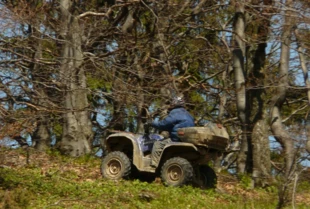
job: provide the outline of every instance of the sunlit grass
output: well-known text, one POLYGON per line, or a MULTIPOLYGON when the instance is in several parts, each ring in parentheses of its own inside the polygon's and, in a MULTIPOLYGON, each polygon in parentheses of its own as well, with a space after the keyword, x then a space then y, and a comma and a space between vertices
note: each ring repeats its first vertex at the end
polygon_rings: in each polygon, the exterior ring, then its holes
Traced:
MULTIPOLYGON (((187 186, 180 188, 166 187, 161 183, 157 181, 149 183, 136 180, 120 181, 118 182, 102 179, 99 169, 101 159, 93 157, 74 159, 52 154, 41 154, 39 156, 43 159, 35 161, 32 159, 30 164, 23 166, 9 166, 0 168, 0 208, 14 209, 23 208, 37 209, 48 208, 86 208, 90 209, 95 208, 126 208, 130 209, 134 208, 175 209, 180 208, 207 209, 212 208, 223 209, 244 208, 259 209, 275 209, 277 202, 277 191, 274 189, 259 189, 253 190, 242 188, 242 184, 220 189, 226 184, 219 185, 219 190, 202 190, 191 186, 187 186)), ((307 208, 306 205, 299 204, 297 208, 307 208)), ((32 156, 38 159, 38 156, 32 156)))

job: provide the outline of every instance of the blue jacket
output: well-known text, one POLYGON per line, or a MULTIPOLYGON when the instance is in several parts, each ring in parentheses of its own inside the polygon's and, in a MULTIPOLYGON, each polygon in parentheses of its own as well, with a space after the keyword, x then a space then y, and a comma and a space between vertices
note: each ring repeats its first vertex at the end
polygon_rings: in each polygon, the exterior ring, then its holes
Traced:
POLYGON ((194 118, 192 117, 188 111, 187 111, 182 107, 179 107, 172 109, 167 117, 160 121, 155 121, 151 123, 153 127, 163 131, 168 131, 170 135, 171 140, 174 141, 180 141, 178 137, 177 136, 177 129, 180 128, 189 127, 193 127, 195 126, 194 122, 194 118))

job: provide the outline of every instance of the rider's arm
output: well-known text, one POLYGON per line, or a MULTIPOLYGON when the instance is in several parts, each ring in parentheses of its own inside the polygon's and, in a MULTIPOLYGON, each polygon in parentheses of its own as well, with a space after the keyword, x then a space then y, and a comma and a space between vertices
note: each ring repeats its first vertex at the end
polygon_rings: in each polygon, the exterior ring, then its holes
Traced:
POLYGON ((171 130, 175 124, 176 122, 176 120, 170 113, 166 118, 160 121, 156 121, 152 122, 152 126, 157 129, 165 131, 171 131, 171 130))

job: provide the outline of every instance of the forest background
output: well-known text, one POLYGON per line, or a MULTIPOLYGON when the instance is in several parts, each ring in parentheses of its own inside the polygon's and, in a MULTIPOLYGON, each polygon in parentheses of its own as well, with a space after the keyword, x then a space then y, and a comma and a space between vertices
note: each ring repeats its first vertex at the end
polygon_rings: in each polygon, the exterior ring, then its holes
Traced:
POLYGON ((228 170, 240 176, 251 175, 253 188, 268 185, 276 178, 284 183, 280 190, 285 194, 299 174, 305 171, 310 148, 309 101, 310 97, 309 64, 309 44, 310 3, 306 0, 238 0, 170 0, 166 1, 140 0, 0 0, 0 103, 0 137, 2 146, 17 143, 19 147, 31 146, 40 151, 45 151, 54 148, 71 157, 77 157, 97 152, 101 140, 114 130, 144 133, 143 123, 147 112, 164 111, 166 103, 175 93, 185 95, 187 108, 195 118, 197 125, 203 125, 208 121, 222 124, 227 128, 233 146, 238 146, 238 152, 233 152, 214 161, 214 167, 217 171, 228 170))

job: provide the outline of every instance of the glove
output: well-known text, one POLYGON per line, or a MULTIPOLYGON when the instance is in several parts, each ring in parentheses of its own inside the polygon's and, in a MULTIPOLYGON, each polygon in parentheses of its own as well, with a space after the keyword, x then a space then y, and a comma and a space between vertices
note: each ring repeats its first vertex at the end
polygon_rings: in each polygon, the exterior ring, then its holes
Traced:
POLYGON ((152 126, 152 122, 146 122, 145 124, 144 122, 144 127, 147 128, 151 128, 152 126))
POLYGON ((144 130, 145 134, 149 134, 151 126, 152 125, 148 122, 144 123, 144 130))

